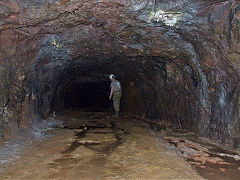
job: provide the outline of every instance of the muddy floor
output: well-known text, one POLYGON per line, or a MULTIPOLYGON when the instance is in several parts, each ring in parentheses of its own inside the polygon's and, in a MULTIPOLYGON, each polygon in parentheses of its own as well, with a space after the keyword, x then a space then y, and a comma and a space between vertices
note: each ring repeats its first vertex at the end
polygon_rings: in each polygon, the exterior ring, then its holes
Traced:
POLYGON ((10 164, 5 166, 0 175, 0 179, 35 179, 33 180, 60 179, 115 179, 203 179, 195 171, 182 157, 178 156, 176 152, 172 151, 167 141, 162 140, 146 123, 128 118, 122 118, 114 119, 105 114, 97 113, 87 115, 80 112, 65 113, 56 117, 57 120, 61 120, 62 124, 57 128, 49 130, 45 133, 52 136, 42 141, 36 140, 27 148, 23 152, 19 154, 19 158, 15 160, 10 164))

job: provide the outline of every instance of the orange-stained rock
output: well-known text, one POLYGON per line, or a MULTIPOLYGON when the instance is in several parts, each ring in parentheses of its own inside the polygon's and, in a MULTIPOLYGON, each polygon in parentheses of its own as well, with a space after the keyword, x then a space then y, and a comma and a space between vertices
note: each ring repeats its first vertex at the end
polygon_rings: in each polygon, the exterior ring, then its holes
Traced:
MULTIPOLYGON (((128 114, 138 117, 143 117, 156 121, 160 121, 162 127, 187 129, 195 132, 201 136, 210 138, 236 147, 240 147, 239 108, 239 75, 240 71, 239 60, 239 1, 235 0, 219 2, 201 0, 197 1, 191 0, 187 1, 179 0, 141 2, 126 0, 90 1, 86 0, 78 1, 60 0, 44 1, 8 1, 0 1, 0 109, 9 108, 13 114, 14 119, 8 118, 7 124, 2 124, 5 114, 0 110, 0 125, 2 129, 17 125, 21 127, 32 122, 32 119, 40 119, 49 115, 52 111, 66 108, 64 104, 64 92, 69 86, 74 87, 74 83, 106 81, 106 74, 115 73, 124 84, 124 88, 128 93, 123 94, 125 99, 124 106, 128 114), (135 83, 135 87, 128 87, 131 80, 135 83), (25 76, 24 80, 18 80, 19 76, 25 76)), ((182 151, 192 149, 206 151, 195 144, 181 144, 182 151)), ((10 127, 8 134, 14 134, 10 127)), ((77 98, 72 99, 78 102, 77 98)))

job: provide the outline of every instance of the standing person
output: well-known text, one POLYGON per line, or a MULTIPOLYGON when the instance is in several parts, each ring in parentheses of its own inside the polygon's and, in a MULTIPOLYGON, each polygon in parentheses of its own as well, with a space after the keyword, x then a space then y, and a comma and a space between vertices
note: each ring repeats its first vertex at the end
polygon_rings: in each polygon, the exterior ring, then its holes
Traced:
POLYGON ((110 89, 111 87, 110 97, 109 95, 109 100, 111 100, 113 96, 113 105, 115 112, 115 116, 117 117, 119 116, 120 106, 120 101, 122 93, 121 90, 121 85, 119 81, 114 78, 116 77, 113 74, 109 75, 109 78, 111 82, 110 89))

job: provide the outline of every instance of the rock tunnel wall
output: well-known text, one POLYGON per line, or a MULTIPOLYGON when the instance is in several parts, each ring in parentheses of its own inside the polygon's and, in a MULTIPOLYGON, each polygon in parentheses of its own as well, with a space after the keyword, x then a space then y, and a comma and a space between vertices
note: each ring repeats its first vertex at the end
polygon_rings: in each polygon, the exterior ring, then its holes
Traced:
POLYGON ((53 110, 59 110, 64 107, 62 97, 65 89, 73 83, 96 82, 107 80, 107 74, 114 73, 123 84, 124 102, 123 102, 125 110, 128 114, 161 122, 163 126, 184 128, 195 132, 202 136, 238 147, 240 142, 240 84, 239 80, 240 64, 240 5, 238 0, 221 1, 187 0, 174 1, 146 0, 139 1, 129 0, 104 0, 96 1, 54 0, 50 1, 44 0, 39 1, 7 0, 0 3, 0 135, 2 140, 15 136, 29 127, 35 122, 47 117, 53 110))

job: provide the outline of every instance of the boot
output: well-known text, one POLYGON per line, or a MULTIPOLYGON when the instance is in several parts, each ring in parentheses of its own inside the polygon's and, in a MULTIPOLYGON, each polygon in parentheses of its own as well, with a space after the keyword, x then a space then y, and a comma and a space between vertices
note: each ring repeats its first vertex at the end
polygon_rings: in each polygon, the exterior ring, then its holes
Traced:
POLYGON ((119 113, 120 112, 116 111, 114 117, 117 117, 115 118, 119 117, 119 113))
POLYGON ((111 121, 112 128, 114 129, 115 127, 115 122, 113 121, 111 121))

